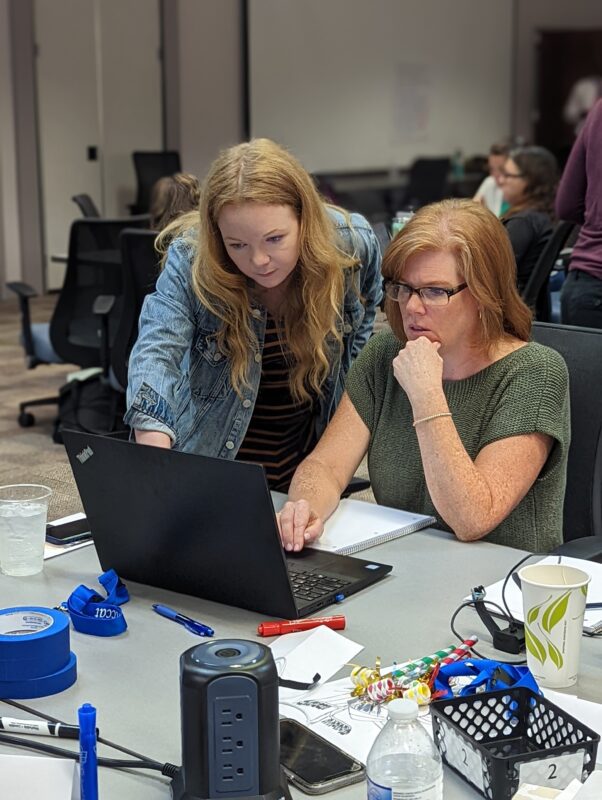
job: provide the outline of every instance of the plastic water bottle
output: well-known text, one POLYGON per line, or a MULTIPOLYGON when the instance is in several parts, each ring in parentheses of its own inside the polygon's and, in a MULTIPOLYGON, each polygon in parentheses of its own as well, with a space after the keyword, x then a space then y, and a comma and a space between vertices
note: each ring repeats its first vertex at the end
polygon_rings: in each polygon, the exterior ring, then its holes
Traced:
POLYGON ((442 800, 442 761, 435 744, 418 719, 418 706, 414 701, 406 699, 395 699, 388 704, 388 721, 375 740, 367 759, 368 793, 368 800, 442 800))
POLYGON ((452 173, 455 179, 460 180, 464 177, 465 172, 463 156, 461 149, 457 149, 453 154, 451 160, 451 167, 452 173))
POLYGON ((400 231, 404 228, 407 223, 412 217, 414 212, 410 209, 407 210, 397 211, 396 214, 391 223, 391 232, 392 238, 400 231))

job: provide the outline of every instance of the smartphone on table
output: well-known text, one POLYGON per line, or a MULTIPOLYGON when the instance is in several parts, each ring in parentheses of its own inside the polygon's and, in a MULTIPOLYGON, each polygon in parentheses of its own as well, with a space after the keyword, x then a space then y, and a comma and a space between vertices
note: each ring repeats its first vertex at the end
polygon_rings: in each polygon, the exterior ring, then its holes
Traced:
POLYGON ((283 719, 280 723, 280 757, 282 766, 288 779, 302 791, 309 794, 322 794, 365 779, 365 768, 363 764, 305 726, 293 720, 283 719))
POLYGON ((70 545, 82 542, 91 539, 91 533, 89 524, 86 516, 73 520, 64 522, 48 523, 46 527, 46 541, 52 544, 59 545, 70 545))

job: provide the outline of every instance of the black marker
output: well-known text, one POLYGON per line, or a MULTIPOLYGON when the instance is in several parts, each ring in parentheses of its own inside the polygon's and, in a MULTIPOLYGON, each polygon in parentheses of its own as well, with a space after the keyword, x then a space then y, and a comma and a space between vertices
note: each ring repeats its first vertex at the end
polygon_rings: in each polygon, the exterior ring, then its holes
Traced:
POLYGON ((7 717, 0 717, 0 730, 8 732, 47 736, 51 736, 59 738, 79 739, 79 726, 60 723, 49 722, 40 720, 25 720, 7 717))

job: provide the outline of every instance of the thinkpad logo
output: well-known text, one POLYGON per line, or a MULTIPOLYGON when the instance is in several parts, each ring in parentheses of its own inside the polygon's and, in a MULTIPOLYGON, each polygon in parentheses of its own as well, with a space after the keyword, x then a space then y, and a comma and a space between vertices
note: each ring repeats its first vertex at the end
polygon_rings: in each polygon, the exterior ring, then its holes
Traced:
POLYGON ((86 446, 80 453, 75 456, 82 465, 94 454, 92 449, 90 446, 86 446))

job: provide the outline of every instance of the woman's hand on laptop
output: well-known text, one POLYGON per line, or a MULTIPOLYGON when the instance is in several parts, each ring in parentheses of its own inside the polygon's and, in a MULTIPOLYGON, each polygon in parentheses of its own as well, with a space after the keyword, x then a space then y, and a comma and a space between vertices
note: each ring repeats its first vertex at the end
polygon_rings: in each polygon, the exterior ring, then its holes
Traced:
POLYGON ((300 551, 303 547, 316 539, 322 534, 324 527, 324 522, 310 507, 308 501, 302 499, 295 501, 288 501, 276 515, 283 547, 287 551, 300 551))

